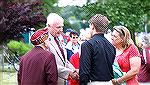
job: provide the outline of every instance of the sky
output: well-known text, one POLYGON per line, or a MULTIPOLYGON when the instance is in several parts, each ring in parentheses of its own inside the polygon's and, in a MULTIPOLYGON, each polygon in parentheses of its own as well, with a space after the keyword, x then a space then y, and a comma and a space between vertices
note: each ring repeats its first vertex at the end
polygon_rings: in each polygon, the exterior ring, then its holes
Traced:
MULTIPOLYGON (((86 4, 87 0, 59 0, 58 2, 58 6, 62 7, 63 6, 71 5, 84 6, 82 5, 86 4)), ((97 1, 95 0, 91 0, 91 2, 97 1)))

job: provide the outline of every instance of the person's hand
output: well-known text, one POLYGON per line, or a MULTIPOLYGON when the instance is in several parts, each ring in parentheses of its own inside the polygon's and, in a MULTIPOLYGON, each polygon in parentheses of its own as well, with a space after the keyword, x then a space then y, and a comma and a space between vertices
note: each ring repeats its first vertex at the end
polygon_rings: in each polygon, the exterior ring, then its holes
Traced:
POLYGON ((112 84, 115 85, 116 85, 115 82, 117 81, 114 79, 112 79, 112 84))
POLYGON ((119 82, 115 79, 113 79, 111 80, 113 85, 119 85, 119 82))
POLYGON ((77 80, 79 80, 79 76, 77 72, 75 70, 73 73, 72 71, 69 75, 72 79, 77 80))
POLYGON ((75 70, 79 75, 79 69, 75 69, 75 70))

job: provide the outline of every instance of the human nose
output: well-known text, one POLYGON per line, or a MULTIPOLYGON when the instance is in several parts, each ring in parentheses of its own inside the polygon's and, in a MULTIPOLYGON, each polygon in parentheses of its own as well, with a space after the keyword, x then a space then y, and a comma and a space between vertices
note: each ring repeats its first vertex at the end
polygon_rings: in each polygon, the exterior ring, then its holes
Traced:
POLYGON ((63 27, 60 27, 60 31, 63 31, 63 27))
POLYGON ((111 40, 114 40, 114 38, 115 37, 111 36, 111 40))

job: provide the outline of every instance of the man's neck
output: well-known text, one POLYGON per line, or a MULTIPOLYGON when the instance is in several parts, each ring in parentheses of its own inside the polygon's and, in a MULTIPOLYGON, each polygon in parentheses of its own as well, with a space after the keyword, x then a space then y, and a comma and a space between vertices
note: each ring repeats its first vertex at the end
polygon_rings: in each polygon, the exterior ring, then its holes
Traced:
POLYGON ((98 34, 105 34, 102 32, 93 32, 93 35, 91 36, 98 34))
POLYGON ((77 43, 73 43, 72 41, 72 44, 73 46, 79 44, 77 43))
POLYGON ((41 47, 45 50, 47 50, 47 47, 44 45, 39 46, 41 47))

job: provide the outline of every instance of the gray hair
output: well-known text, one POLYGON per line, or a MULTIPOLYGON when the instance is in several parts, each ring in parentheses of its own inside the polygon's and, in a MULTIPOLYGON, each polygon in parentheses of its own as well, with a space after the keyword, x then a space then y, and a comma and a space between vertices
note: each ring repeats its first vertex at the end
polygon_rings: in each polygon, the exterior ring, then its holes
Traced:
POLYGON ((150 47, 150 43, 149 36, 148 35, 144 35, 142 38, 143 43, 143 47, 150 47))
POLYGON ((53 25, 56 21, 60 20, 64 21, 64 19, 62 17, 55 13, 50 13, 47 18, 47 24, 46 22, 47 27, 49 23, 49 25, 53 25))

